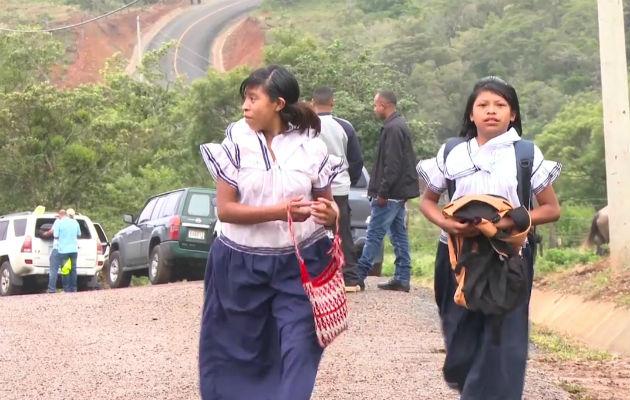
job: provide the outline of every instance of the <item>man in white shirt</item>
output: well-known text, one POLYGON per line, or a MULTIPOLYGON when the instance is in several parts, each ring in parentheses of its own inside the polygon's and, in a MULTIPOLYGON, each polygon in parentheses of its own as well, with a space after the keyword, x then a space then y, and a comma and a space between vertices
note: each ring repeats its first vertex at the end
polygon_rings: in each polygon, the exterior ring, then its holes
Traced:
POLYGON ((312 104, 321 121, 321 132, 320 137, 326 144, 329 154, 342 158, 344 162, 342 169, 333 180, 331 185, 333 197, 340 211, 339 220, 339 230, 343 245, 343 250, 346 263, 343 272, 346 287, 346 291, 353 292, 360 290, 360 283, 357 266, 357 261, 354 252, 354 244, 351 232, 351 212, 348 197, 351 185, 357 182, 360 177, 363 166, 363 160, 361 150, 356 133, 352 125, 347 121, 333 116, 332 112, 334 105, 334 94, 331 88, 325 87, 319 87, 313 93, 312 104))

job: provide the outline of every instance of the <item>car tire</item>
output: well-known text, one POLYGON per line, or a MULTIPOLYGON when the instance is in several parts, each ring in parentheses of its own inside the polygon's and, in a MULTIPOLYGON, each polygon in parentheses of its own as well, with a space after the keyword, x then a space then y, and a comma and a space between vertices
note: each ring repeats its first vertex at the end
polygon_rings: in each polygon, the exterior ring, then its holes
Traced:
POLYGON ((155 285, 160 284, 168 283, 171 278, 171 265, 168 264, 166 260, 162 255, 161 249, 159 243, 153 247, 151 252, 149 260, 148 277, 151 283, 155 285))
POLYGON ((123 271, 122 265, 120 261, 120 251, 115 251, 110 253, 110 257, 108 265, 105 272, 105 278, 107 285, 111 288, 117 288, 128 287, 131 281, 132 274, 129 272, 123 271))
POLYGON ((13 272, 9 261, 4 261, 0 267, 0 296, 7 296, 19 294, 21 291, 22 287, 18 286, 13 283, 13 272))

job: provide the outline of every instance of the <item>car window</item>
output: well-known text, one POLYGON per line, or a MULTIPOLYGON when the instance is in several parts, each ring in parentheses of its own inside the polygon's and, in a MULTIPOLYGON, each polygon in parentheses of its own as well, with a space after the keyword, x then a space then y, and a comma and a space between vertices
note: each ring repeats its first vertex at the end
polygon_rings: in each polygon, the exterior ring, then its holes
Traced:
POLYGON ((82 219, 76 219, 79 224, 81 232, 81 237, 80 235, 79 239, 90 239, 92 238, 91 233, 88 226, 87 221, 86 221, 82 219))
POLYGON ((167 195, 165 203, 161 210, 160 217, 166 217, 175 215, 177 211, 177 207, 181 196, 183 192, 179 190, 178 192, 174 192, 167 195))
POLYGON ((186 209, 186 214, 190 216, 207 217, 213 215, 213 209, 211 205, 211 198, 209 194, 199 193, 192 193, 189 198, 188 205, 186 209))
POLYGON ((105 243, 108 242, 107 237, 104 230, 100 224, 94 223, 96 224, 93 224, 96 230, 98 236, 101 243, 105 243))
POLYGON ((25 235, 26 233, 26 226, 27 220, 25 219, 16 219, 13 221, 14 233, 16 237, 21 237, 25 235))
POLYGON ((7 233, 9 221, 5 221, 7 220, 3 221, 0 221, 0 240, 6 240, 7 233))
POLYGON ((141 223, 145 222, 149 220, 155 205, 157 201, 157 198, 152 198, 144 208, 140 214, 137 220, 137 223, 141 223))
POLYGON ((161 211, 164 205, 167 196, 160 196, 158 198, 150 218, 151 220, 155 220, 159 218, 160 214, 161 211))

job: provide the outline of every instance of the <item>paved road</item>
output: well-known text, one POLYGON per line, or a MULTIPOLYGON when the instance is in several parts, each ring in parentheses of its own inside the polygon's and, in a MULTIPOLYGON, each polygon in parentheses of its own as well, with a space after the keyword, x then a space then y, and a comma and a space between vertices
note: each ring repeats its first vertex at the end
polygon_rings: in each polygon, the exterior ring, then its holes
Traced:
POLYGON ((212 66, 212 44, 221 31, 232 21, 258 6, 263 0, 204 0, 201 5, 191 5, 190 9, 179 15, 156 34, 152 41, 147 45, 147 50, 153 50, 158 48, 164 43, 175 40, 176 44, 162 62, 162 68, 166 73, 169 81, 178 76, 186 76, 189 82, 205 75, 208 68, 212 66))
MULTIPOLYGON (((0 298, 0 399, 21 400, 43 399, 50 400, 84 399, 189 400, 199 399, 197 362, 202 300, 202 282, 180 282, 172 284, 86 292, 26 295, 0 298)), ((457 400, 459 396, 443 383, 441 368, 444 357, 442 339, 432 292, 423 288, 413 288, 411 294, 386 292, 376 289, 377 278, 369 278, 367 291, 349 295, 350 328, 325 351, 312 400, 457 400)), ((531 363, 528 369, 525 400, 569 400, 569 395, 557 386, 557 379, 531 363)))

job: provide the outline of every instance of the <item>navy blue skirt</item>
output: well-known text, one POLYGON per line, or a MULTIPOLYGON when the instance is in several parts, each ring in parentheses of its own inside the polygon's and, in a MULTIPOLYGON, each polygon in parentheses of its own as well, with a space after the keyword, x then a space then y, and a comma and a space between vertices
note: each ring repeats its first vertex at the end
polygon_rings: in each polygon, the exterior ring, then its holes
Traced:
POLYGON ((435 266, 434 288, 445 341, 446 356, 443 368, 444 378, 450 386, 460 391, 462 400, 520 400, 522 396, 528 351, 529 333, 528 315, 533 273, 533 253, 528 246, 522 252, 527 260, 529 288, 526 296, 517 307, 506 315, 501 325, 501 334, 499 342, 493 339, 493 330, 495 323, 494 317, 477 312, 472 312, 454 302, 453 298, 457 284, 449 260, 448 245, 439 242, 435 266))
MULTIPOLYGON (((323 350, 317 343, 312 308, 301 284, 300 270, 295 254, 291 252, 278 255, 253 254, 242 249, 236 250, 226 239, 218 238, 213 244, 208 257, 205 279, 205 292, 199 350, 200 389, 203 400, 305 400, 311 397, 318 367, 323 350)), ((331 260, 327 252, 331 246, 329 238, 323 238, 301 249, 311 277, 320 274, 331 260)))

